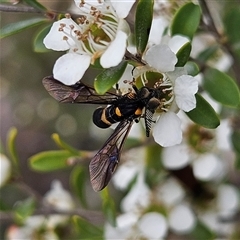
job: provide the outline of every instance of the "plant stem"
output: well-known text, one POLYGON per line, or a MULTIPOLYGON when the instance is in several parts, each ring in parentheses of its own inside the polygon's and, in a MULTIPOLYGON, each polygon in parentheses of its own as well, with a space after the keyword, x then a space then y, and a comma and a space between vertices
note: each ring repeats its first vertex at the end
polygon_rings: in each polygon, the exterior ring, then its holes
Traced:
POLYGON ((14 12, 31 13, 44 13, 38 9, 36 9, 30 6, 22 6, 16 5, 4 4, 0 4, 0 11, 3 12, 14 12))
POLYGON ((208 6, 206 0, 199 0, 199 3, 202 9, 204 17, 207 19, 207 22, 202 21, 204 22, 203 23, 208 30, 215 35, 216 39, 216 40, 223 48, 233 59, 233 63, 232 68, 233 71, 237 82, 240 87, 240 73, 239 62, 233 51, 231 46, 229 43, 229 42, 223 40, 224 38, 224 36, 220 34, 218 30, 217 29, 212 16, 211 14, 208 6))

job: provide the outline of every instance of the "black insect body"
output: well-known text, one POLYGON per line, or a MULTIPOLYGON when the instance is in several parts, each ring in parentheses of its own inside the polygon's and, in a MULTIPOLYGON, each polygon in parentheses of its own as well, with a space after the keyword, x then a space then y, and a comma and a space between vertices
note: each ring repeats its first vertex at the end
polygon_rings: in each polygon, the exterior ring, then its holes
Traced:
POLYGON ((121 96, 107 91, 104 95, 98 95, 93 87, 88 86, 80 82, 70 86, 67 86, 50 76, 43 78, 43 84, 44 86, 51 96, 60 102, 69 103, 96 104, 109 105, 105 107, 100 107, 96 109, 93 115, 93 121, 99 128, 108 128, 114 123, 120 122, 112 134, 107 140, 103 146, 93 158, 90 163, 89 167, 91 183, 94 190, 99 191, 106 187, 118 165, 123 144, 129 132, 134 121, 138 122, 141 117, 145 118, 146 134, 148 137, 151 129, 151 127, 153 114, 160 105, 160 100, 163 94, 162 90, 159 88, 153 88, 143 87, 138 89, 133 84, 133 91, 121 96))

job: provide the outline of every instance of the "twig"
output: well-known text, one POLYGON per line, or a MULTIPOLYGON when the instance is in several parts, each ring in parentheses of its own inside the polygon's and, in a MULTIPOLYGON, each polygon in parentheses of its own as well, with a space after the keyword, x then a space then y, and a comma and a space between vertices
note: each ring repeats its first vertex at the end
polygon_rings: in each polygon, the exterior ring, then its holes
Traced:
POLYGON ((44 13, 38 9, 33 8, 35 7, 27 6, 12 5, 8 4, 0 4, 0 11, 3 12, 15 12, 32 13, 44 13))
POLYGON ((233 63, 232 68, 233 71, 238 84, 240 87, 240 71, 238 59, 236 57, 233 50, 232 49, 230 44, 226 41, 224 40, 223 42, 223 39, 225 39, 223 35, 221 35, 217 29, 211 14, 208 6, 205 0, 199 0, 199 3, 202 9, 204 17, 207 19, 207 22, 202 21, 204 22, 203 23, 208 30, 213 33, 216 37, 216 41, 222 46, 224 50, 230 54, 233 59, 233 63))

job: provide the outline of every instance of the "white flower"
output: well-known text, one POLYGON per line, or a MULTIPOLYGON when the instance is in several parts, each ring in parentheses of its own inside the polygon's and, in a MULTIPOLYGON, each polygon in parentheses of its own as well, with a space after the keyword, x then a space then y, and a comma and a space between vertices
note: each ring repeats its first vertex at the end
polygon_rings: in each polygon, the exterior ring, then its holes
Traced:
POLYGON ((143 83, 144 84, 148 82, 148 78, 147 74, 159 74, 158 84, 157 87, 162 90, 164 97, 160 98, 161 103, 160 108, 161 113, 159 118, 153 129, 153 136, 156 142, 162 146, 167 147, 179 144, 182 140, 181 122, 176 114, 180 109, 186 112, 190 111, 196 107, 196 100, 195 95, 198 89, 198 83, 195 78, 187 74, 183 67, 175 67, 177 60, 176 53, 179 49, 188 40, 185 38, 180 36, 176 36, 169 41, 169 45, 165 44, 160 44, 150 47, 145 54, 144 59, 148 65, 141 67, 137 67, 134 71, 134 78, 140 78, 143 83))
POLYGON ((144 180, 144 171, 140 172, 137 178, 136 182, 130 191, 124 198, 121 203, 121 209, 125 212, 127 212, 137 210, 140 208, 144 208, 148 206, 150 202, 150 190, 148 186, 146 184, 144 180))
POLYGON ((1 187, 6 183, 9 178, 11 174, 11 165, 10 161, 5 155, 1 154, 0 155, 0 187, 1 187))
POLYGON ((179 204, 172 209, 169 214, 169 222, 170 228, 174 231, 178 233, 187 233, 191 231, 194 227, 196 223, 196 218, 193 212, 187 204, 179 204))
POLYGON ((140 232, 145 238, 150 239, 155 239, 164 238, 166 235, 168 230, 168 226, 166 218, 161 214, 156 212, 151 212, 144 214, 140 219, 137 224, 137 226, 140 232))
POLYGON ((53 181, 51 186, 51 190, 45 194, 44 199, 44 204, 49 205, 53 207, 58 210, 65 211, 72 210, 74 206, 74 203, 72 197, 69 192, 64 189, 63 188, 60 182, 61 181, 56 180, 54 181, 53 181))
POLYGON ((76 5, 79 9, 79 13, 83 15, 77 19, 76 22, 71 19, 69 15, 62 19, 54 23, 50 31, 43 41, 47 48, 58 51, 68 51, 65 55, 61 56, 56 62, 53 69, 53 76, 68 86, 74 84, 81 79, 90 64, 94 64, 96 59, 100 58, 100 63, 102 67, 107 68, 118 65, 124 56, 129 32, 129 27, 127 23, 123 18, 127 16, 134 2, 133 0, 125 3, 106 1, 102 3, 98 1, 86 1, 75 0, 76 5))
POLYGON ((139 217, 138 214, 131 212, 127 213, 125 213, 118 216, 117 215, 116 222, 116 227, 111 226, 109 223, 106 223, 105 228, 104 235, 104 239, 108 240, 117 239, 130 239, 133 234, 136 235, 133 230, 134 225, 137 223, 139 217))

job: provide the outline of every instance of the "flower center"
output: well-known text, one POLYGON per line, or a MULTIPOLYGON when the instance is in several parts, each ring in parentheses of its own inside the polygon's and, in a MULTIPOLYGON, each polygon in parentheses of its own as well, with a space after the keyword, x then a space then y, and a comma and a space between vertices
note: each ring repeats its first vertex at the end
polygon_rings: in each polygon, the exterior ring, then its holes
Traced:
POLYGON ((197 125, 190 125, 185 133, 187 137, 188 138, 186 138, 189 145, 190 146, 197 152, 200 153, 204 153, 209 151, 213 148, 214 144, 214 132, 210 130, 197 125))
POLYGON ((172 83, 168 77, 164 74, 159 72, 149 71, 145 71, 136 78, 136 82, 141 82, 142 85, 148 87, 157 89, 159 92, 159 97, 160 105, 158 109, 157 108, 157 112, 167 112, 171 106, 174 99, 174 95, 172 83))
MULTIPOLYGON (((84 10, 88 9, 88 11, 84 12, 82 16, 76 19, 76 22, 72 21, 72 24, 61 24, 59 30, 60 31, 64 32, 65 35, 63 39, 67 41, 69 45, 71 50, 83 54, 95 55, 93 62, 96 58, 100 57, 102 53, 115 38, 118 27, 118 18, 111 5, 108 5, 104 3, 104 4, 98 7, 91 6, 90 7, 88 3, 88 8, 84 8, 84 10), (74 44, 71 44, 73 40, 74 44)), ((85 2, 80 3, 80 8, 85 6, 85 2)), ((70 19, 72 17, 68 14, 65 16, 70 19)))

